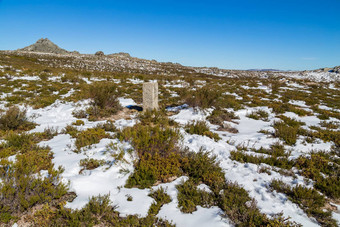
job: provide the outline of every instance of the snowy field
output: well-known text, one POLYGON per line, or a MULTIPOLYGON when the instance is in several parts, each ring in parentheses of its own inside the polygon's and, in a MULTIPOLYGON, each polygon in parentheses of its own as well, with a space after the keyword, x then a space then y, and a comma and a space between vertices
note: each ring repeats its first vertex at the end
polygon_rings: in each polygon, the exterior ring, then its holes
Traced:
MULTIPOLYGON (((13 104, 27 111, 27 116, 36 124, 35 128, 29 130, 28 133, 44 132, 46 128, 56 128, 59 133, 49 140, 43 140, 37 145, 50 147, 53 154, 52 161, 55 167, 62 166, 65 171, 61 174, 62 181, 70 185, 69 191, 75 192, 76 198, 71 202, 67 202, 66 207, 74 210, 83 208, 92 196, 108 195, 112 203, 121 216, 136 215, 140 217, 146 217, 151 204, 156 201, 148 194, 161 187, 166 189, 166 193, 171 197, 171 202, 163 205, 158 212, 157 217, 167 220, 178 226, 234 226, 233 222, 227 217, 222 216, 223 211, 216 205, 209 208, 198 206, 195 212, 189 213, 184 213, 180 210, 177 197, 178 193, 176 186, 188 180, 188 176, 179 176, 169 183, 159 183, 149 188, 142 189, 125 187, 126 182, 134 170, 136 161, 138 157, 131 143, 115 138, 115 132, 108 132, 112 137, 102 139, 97 143, 80 148, 80 152, 76 152, 75 138, 61 130, 78 120, 82 120, 84 124, 73 126, 79 131, 84 131, 106 122, 106 120, 91 120, 74 116, 74 112, 88 108, 91 104, 91 99, 71 100, 77 89, 71 86, 50 105, 38 108, 20 102, 13 104), (80 163, 84 159, 104 160, 105 164, 90 170, 82 170, 80 163), (123 151, 123 161, 116 160, 114 156, 123 151)), ((289 153, 288 160, 296 160, 301 156, 308 155, 312 151, 322 150, 327 152, 333 149, 335 143, 331 140, 327 141, 319 138, 306 142, 306 136, 298 135, 294 145, 287 144, 281 138, 270 135, 275 132, 274 124, 284 118, 280 115, 302 122, 301 129, 312 130, 318 130, 312 127, 324 128, 321 124, 330 123, 340 126, 340 119, 333 116, 340 111, 335 107, 323 103, 318 106, 318 110, 330 111, 334 114, 325 120, 319 118, 320 113, 310 114, 303 116, 291 111, 286 111, 282 114, 274 114, 273 107, 247 105, 245 98, 238 90, 225 92, 235 100, 244 100, 244 105, 239 108, 224 108, 229 111, 233 111, 236 117, 231 121, 223 122, 236 129, 238 133, 232 133, 225 130, 219 130, 219 126, 211 123, 208 119, 215 107, 200 109, 194 108, 184 102, 168 107, 166 111, 171 119, 178 123, 181 136, 180 145, 183 149, 187 148, 192 152, 199 152, 202 148, 216 157, 228 181, 235 182, 248 191, 250 197, 255 199, 260 211, 270 217, 276 214, 281 213, 292 221, 305 226, 320 226, 318 222, 284 194, 270 189, 270 184, 274 179, 278 179, 293 187, 300 185, 312 189, 314 182, 299 174, 298 170, 293 168, 294 176, 284 175, 275 167, 264 163, 258 164, 237 161, 231 158, 231 152, 243 148, 246 154, 265 157, 269 155, 255 152, 261 148, 268 149, 274 144, 281 144, 289 153), (216 141, 208 136, 188 133, 185 128, 187 124, 195 121, 205 121, 211 132, 218 134, 220 140, 216 141), (250 114, 259 110, 268 113, 267 119, 253 119, 250 114), (267 171, 259 171, 265 167, 267 171)), ((19 81, 21 86, 8 92, 3 90, 1 94, 1 107, 5 112, 11 101, 10 97, 23 91, 29 86, 25 84, 41 80, 39 76, 33 75, 17 76, 10 77, 11 84, 2 84, 3 88, 7 86, 15 86, 14 83, 19 81)), ((162 89, 168 89, 169 97, 176 99, 181 95, 178 89, 190 89, 192 85, 185 81, 179 79, 163 83, 162 89)), ((132 127, 139 122, 137 111, 130 111, 120 119, 113 120, 117 130, 132 127)), ((118 99, 121 106, 126 110, 130 106, 141 105, 140 101, 134 96, 122 93, 118 99)), ((288 82, 279 89, 286 91, 299 91, 307 94, 311 91, 302 83, 288 82)), ((264 93, 269 96, 273 90, 269 86, 257 83, 257 86, 244 84, 238 87, 244 91, 253 90, 264 93)), ((312 106, 301 100, 290 99, 289 103, 298 109, 313 113, 312 106)), ((137 78, 131 78, 124 82, 140 89, 144 80, 137 78)), ((332 211, 332 217, 340 223, 339 202, 332 211)), ((88 85, 106 80, 99 78, 84 78, 83 82, 88 85)), ((207 82, 203 80, 196 82, 194 90, 203 87, 207 82)), ((202 190, 210 191, 209 187, 203 183, 197 186, 202 190)), ((47 170, 40 170, 40 177, 48 177, 47 170)), ((273 99, 267 98, 271 103, 283 97, 279 94, 273 99)), ((61 77, 50 77, 48 81, 61 81, 61 77)), ((15 162, 16 154, 5 158, 15 162)), ((328 89, 332 90, 337 89, 332 82, 328 89)), ((115 78, 113 83, 120 84, 120 79, 115 78)), ((330 130, 340 131, 338 127, 330 130)), ((324 75, 317 77, 322 79, 324 75)), ((339 94, 335 97, 339 100, 339 94)))

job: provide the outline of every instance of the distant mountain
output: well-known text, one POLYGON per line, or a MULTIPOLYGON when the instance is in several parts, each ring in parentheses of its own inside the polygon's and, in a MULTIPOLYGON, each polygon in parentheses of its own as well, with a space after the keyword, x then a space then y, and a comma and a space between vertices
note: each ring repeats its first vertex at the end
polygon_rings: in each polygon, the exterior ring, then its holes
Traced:
POLYGON ((71 52, 61 48, 55 44, 47 38, 41 38, 35 43, 31 45, 17 50, 19 51, 23 51, 38 52, 47 53, 62 54, 66 54, 71 53, 71 52))
POLYGON ((278 72, 282 70, 274 69, 249 69, 246 71, 264 71, 262 72, 274 71, 278 72))

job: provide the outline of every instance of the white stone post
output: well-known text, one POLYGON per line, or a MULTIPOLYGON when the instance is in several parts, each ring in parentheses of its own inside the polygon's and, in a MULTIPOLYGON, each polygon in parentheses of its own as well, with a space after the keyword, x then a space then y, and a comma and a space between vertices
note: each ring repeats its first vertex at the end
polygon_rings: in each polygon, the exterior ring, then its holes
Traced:
POLYGON ((143 111, 152 110, 158 110, 159 106, 158 105, 158 83, 156 82, 146 82, 144 83, 143 84, 143 111))

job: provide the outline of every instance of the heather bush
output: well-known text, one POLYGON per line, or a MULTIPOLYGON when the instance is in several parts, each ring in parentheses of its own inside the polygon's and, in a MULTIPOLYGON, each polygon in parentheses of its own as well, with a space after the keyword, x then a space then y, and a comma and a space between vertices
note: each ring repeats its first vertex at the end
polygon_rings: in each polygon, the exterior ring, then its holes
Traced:
POLYGON ((196 121, 189 123, 184 126, 186 127, 184 127, 187 133, 200 135, 205 136, 206 136, 217 141, 221 139, 217 133, 215 133, 211 132, 206 122, 204 121, 196 121))
POLYGON ((292 187, 279 180, 274 179, 271 183, 270 186, 272 189, 286 194, 291 201, 299 205, 299 207, 305 211, 307 215, 315 218, 321 225, 326 226, 337 226, 336 221, 332 218, 331 211, 324 211, 323 208, 326 202, 325 197, 312 188, 307 188, 300 185, 292 187))
POLYGON ((190 180, 186 181, 183 181, 179 184, 175 186, 178 191, 178 195, 177 197, 178 201, 178 205, 181 211, 185 213, 191 213, 197 210, 196 206, 201 206, 205 208, 208 208, 214 205, 215 205, 214 197, 212 193, 207 192, 203 190, 197 189, 196 185, 190 180))
POLYGON ((258 109, 260 110, 253 111, 250 113, 246 115, 248 117, 253 119, 258 120, 268 121, 269 113, 264 110, 258 109))
POLYGON ((26 111, 24 109, 23 111, 19 109, 20 108, 13 106, 15 107, 10 107, 5 113, 0 116, 0 130, 21 130, 19 131, 25 130, 29 130, 35 127, 35 123, 29 121, 26 115, 26 111))
POLYGON ((151 197, 156 201, 152 203, 149 209, 148 214, 149 215, 156 216, 163 205, 171 202, 171 198, 170 197, 166 192, 166 190, 162 187, 160 187, 160 188, 156 190, 152 190, 149 195, 151 197))
POLYGON ((118 93, 117 91, 117 87, 115 84, 109 83, 102 83, 98 82, 91 85, 89 91, 89 95, 92 100, 92 105, 87 111, 91 118, 91 119, 95 119, 103 117, 108 117, 108 116, 116 114, 118 111, 122 109, 122 108, 117 98, 118 93))

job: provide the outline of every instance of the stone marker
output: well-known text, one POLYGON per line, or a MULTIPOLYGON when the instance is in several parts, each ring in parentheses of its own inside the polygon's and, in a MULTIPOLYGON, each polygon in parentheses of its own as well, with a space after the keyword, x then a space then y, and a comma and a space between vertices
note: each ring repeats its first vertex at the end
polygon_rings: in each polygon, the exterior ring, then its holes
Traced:
POLYGON ((144 83, 143 84, 143 111, 152 110, 158 110, 158 83, 156 82, 146 82, 144 83))

